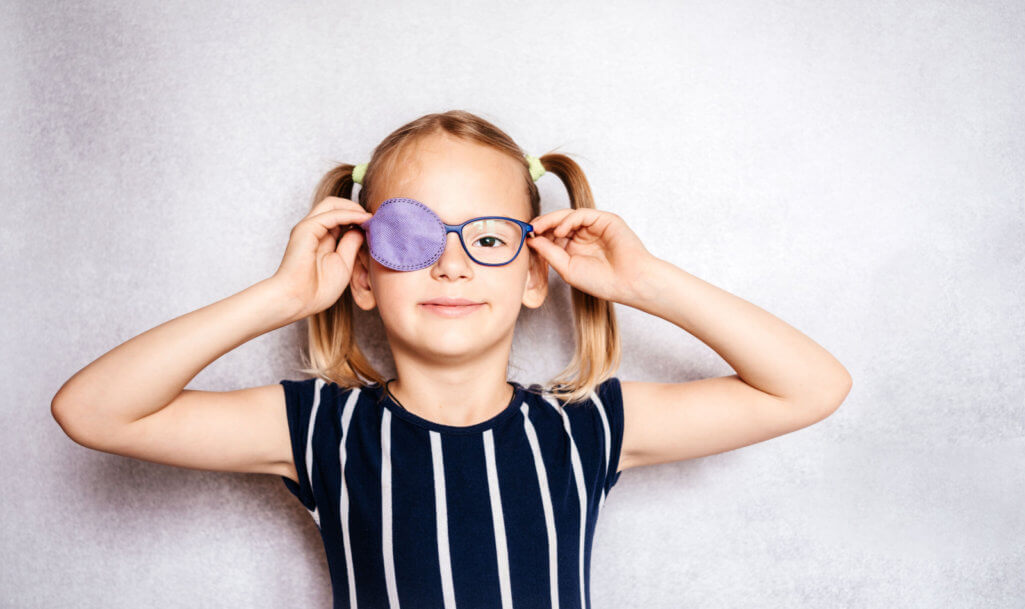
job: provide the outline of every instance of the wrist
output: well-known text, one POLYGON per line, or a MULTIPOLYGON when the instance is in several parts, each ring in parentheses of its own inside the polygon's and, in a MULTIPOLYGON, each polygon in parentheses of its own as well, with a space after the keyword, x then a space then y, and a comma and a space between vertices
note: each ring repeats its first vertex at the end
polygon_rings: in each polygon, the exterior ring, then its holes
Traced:
POLYGON ((647 311, 651 309, 651 305, 657 301, 661 292, 665 289, 667 278, 675 267, 666 261, 655 256, 651 256, 638 265, 638 270, 634 275, 634 279, 631 283, 624 298, 618 301, 632 307, 647 311))
POLYGON ((302 319, 307 316, 303 311, 303 303, 284 289, 272 277, 260 281, 247 289, 258 295, 261 301, 265 303, 267 316, 278 328, 302 319))

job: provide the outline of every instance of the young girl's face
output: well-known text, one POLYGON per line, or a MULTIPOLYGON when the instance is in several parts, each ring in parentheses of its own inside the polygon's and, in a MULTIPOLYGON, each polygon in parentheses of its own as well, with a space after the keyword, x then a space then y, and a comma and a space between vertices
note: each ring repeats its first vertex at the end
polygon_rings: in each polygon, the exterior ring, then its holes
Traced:
MULTIPOLYGON (((547 292, 547 266, 525 243, 512 263, 502 266, 486 266, 475 263, 461 246, 458 233, 449 232, 440 258, 433 265, 414 271, 395 271, 370 258, 365 241, 356 261, 350 285, 355 302, 364 310, 378 309, 396 360, 403 353, 415 358, 450 364, 482 356, 508 359, 515 323, 522 305, 537 309, 543 302, 547 292), (446 315, 422 303, 436 297, 465 298, 482 304, 458 316, 446 315)), ((447 224, 459 224, 479 216, 505 216, 527 222, 533 219, 523 169, 513 158, 488 147, 446 135, 433 135, 403 150, 384 174, 375 177, 374 196, 369 206, 372 214, 383 201, 393 197, 409 197, 426 205, 447 224)))

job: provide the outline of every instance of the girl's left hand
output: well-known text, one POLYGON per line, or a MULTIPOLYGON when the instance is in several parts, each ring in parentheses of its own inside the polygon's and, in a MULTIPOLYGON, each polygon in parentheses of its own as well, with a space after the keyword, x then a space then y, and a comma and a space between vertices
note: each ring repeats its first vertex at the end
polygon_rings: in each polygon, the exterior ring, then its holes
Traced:
POLYGON ((527 237, 526 243, 558 272, 563 279, 573 287, 600 298, 626 304, 633 300, 646 272, 650 269, 654 258, 621 217, 613 213, 590 208, 577 209, 562 209, 539 216, 529 223, 534 227, 535 237, 527 237))

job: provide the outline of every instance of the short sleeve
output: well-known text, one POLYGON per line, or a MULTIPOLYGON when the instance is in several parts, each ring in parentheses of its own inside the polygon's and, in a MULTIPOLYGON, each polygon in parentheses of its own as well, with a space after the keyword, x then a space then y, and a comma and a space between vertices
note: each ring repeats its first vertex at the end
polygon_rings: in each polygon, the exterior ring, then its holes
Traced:
POLYGON ((601 408, 608 426, 608 457, 603 475, 603 484, 606 495, 614 485, 618 482, 621 472, 617 472, 619 465, 623 439, 624 415, 620 381, 619 377, 612 377, 599 385, 595 392, 598 399, 598 406, 601 408))
POLYGON ((316 509, 312 481, 311 471, 313 467, 313 434, 320 404, 319 395, 324 382, 317 378, 299 381, 281 380, 285 396, 285 406, 293 458, 298 477, 298 483, 285 476, 280 476, 288 490, 299 499, 308 510, 312 511, 316 509))

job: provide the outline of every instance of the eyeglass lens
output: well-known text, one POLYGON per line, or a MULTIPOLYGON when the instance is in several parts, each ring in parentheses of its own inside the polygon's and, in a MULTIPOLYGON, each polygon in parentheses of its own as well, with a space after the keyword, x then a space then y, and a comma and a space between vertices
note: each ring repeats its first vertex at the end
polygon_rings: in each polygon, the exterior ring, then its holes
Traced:
POLYGON ((510 262, 516 254, 522 238, 522 229, 520 225, 504 219, 482 219, 467 224, 462 231, 463 241, 472 258, 479 262, 487 264, 504 264, 510 262))

